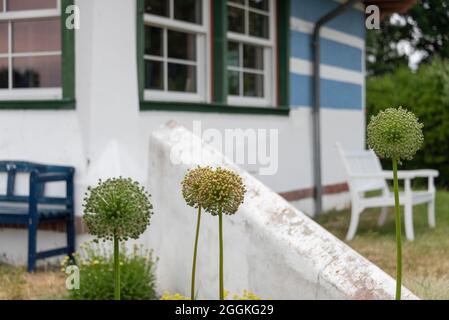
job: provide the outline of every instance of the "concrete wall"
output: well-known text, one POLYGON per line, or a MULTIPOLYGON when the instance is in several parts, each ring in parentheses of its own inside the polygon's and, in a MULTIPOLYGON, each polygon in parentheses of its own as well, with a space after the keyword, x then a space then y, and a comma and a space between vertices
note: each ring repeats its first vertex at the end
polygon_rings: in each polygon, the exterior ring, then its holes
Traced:
MULTIPOLYGON (((163 291, 178 292, 188 296, 190 288, 191 265, 196 221, 196 210, 186 205, 180 191, 180 183, 188 168, 194 168, 196 164, 213 165, 220 163, 241 175, 247 188, 244 204, 235 215, 223 217, 224 247, 225 288, 231 292, 241 292, 246 288, 265 298, 276 299, 393 299, 395 286, 393 279, 284 200, 254 177, 232 163, 216 150, 205 144, 183 127, 172 122, 153 133, 149 150, 149 185, 155 210, 150 227, 143 238, 155 251, 160 260, 157 275, 159 289, 163 291), (194 158, 199 152, 203 152, 202 162, 196 163, 184 160, 194 158), (185 164, 176 164, 183 158, 185 164)), ((200 236, 197 271, 199 298, 216 299, 218 291, 218 219, 207 214, 203 214, 200 236)), ((417 298, 404 288, 403 299, 417 298)))

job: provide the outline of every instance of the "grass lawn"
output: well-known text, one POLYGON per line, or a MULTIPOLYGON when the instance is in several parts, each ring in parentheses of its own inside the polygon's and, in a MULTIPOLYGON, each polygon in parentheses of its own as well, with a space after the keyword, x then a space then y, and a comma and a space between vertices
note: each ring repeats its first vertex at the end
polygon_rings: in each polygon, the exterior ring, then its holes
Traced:
MULTIPOLYGON (((414 219, 415 241, 411 242, 405 240, 404 227, 402 227, 404 244, 403 245, 403 284, 423 299, 449 299, 449 191, 438 191, 436 201, 436 229, 428 228, 426 204, 414 207, 414 219)), ((377 226, 380 209, 368 209, 362 213, 356 237, 347 243, 349 245, 394 277, 396 272, 395 266, 396 262, 395 226, 393 208, 391 208, 386 223, 382 227, 377 226)), ((350 209, 341 211, 332 211, 317 218, 317 222, 341 239, 345 237, 349 225, 350 209)))

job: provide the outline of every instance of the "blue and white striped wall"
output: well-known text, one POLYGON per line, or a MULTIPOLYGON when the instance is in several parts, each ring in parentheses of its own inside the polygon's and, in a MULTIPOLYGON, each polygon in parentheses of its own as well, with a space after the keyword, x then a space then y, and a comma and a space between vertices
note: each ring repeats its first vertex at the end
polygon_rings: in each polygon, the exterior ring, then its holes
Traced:
MULTIPOLYGON (((364 13, 361 8, 353 7, 328 23, 321 31, 321 62, 320 66, 321 74, 321 108, 360 110, 364 108, 364 48, 365 40, 364 13)), ((290 83, 291 89, 291 107, 310 107, 312 103, 312 48, 311 43, 314 24, 319 18, 339 5, 342 1, 330 0, 292 0, 290 25, 291 29, 291 54, 290 63, 291 79, 290 83)))

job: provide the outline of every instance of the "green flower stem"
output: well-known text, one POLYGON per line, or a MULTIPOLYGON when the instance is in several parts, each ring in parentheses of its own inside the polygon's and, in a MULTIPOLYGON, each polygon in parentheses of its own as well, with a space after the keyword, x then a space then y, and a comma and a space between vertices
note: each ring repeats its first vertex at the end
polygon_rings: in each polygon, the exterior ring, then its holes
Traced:
POLYGON ((120 300, 120 272, 119 251, 119 242, 118 237, 114 236, 114 284, 115 292, 114 296, 115 300, 120 300))
POLYGON ((224 279, 223 258, 223 240, 222 213, 222 209, 220 206, 218 216, 219 214, 219 267, 219 294, 220 300, 224 300, 224 282, 223 277, 224 279))
POLYGON ((401 293, 402 271, 402 252, 401 229, 401 216, 399 200, 398 180, 397 171, 397 159, 393 157, 393 174, 395 206, 395 213, 396 217, 395 221, 396 225, 396 234, 397 256, 397 264, 396 287, 396 300, 401 300, 401 293))
POLYGON ((191 300, 195 300, 195 281, 196 267, 197 251, 199 235, 201 216, 201 206, 198 206, 198 214, 196 232, 193 260, 192 270, 191 295, 191 300))

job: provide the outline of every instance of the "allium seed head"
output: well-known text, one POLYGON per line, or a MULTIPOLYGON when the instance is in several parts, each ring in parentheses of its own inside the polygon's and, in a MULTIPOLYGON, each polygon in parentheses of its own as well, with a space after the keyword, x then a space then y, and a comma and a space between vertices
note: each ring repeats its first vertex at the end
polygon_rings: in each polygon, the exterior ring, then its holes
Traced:
POLYGON ((395 159, 399 161, 404 160, 411 160, 415 154, 421 147, 424 140, 422 130, 423 126, 414 114, 400 107, 398 108, 389 108, 372 117, 367 129, 367 140, 368 144, 375 152, 379 157, 395 159))
POLYGON ((212 171, 212 167, 198 167, 188 171, 183 180, 181 184, 182 186, 182 194, 187 204, 192 207, 197 208, 201 205, 200 192, 200 187, 203 182, 203 179, 206 174, 212 171))
POLYGON ((84 210, 84 214, 83 218, 91 234, 103 239, 110 240, 115 236, 120 240, 137 239, 145 230, 149 224, 153 208, 150 202, 150 196, 139 183, 135 182, 128 178, 120 178, 109 179, 105 181, 100 181, 96 187, 89 188, 83 203, 84 210))
POLYGON ((203 182, 200 186, 200 197, 202 205, 206 211, 214 215, 218 215, 221 208, 223 214, 231 215, 235 214, 241 204, 243 203, 246 190, 241 177, 237 174, 227 169, 217 168, 217 169, 208 171, 203 177, 203 182))

